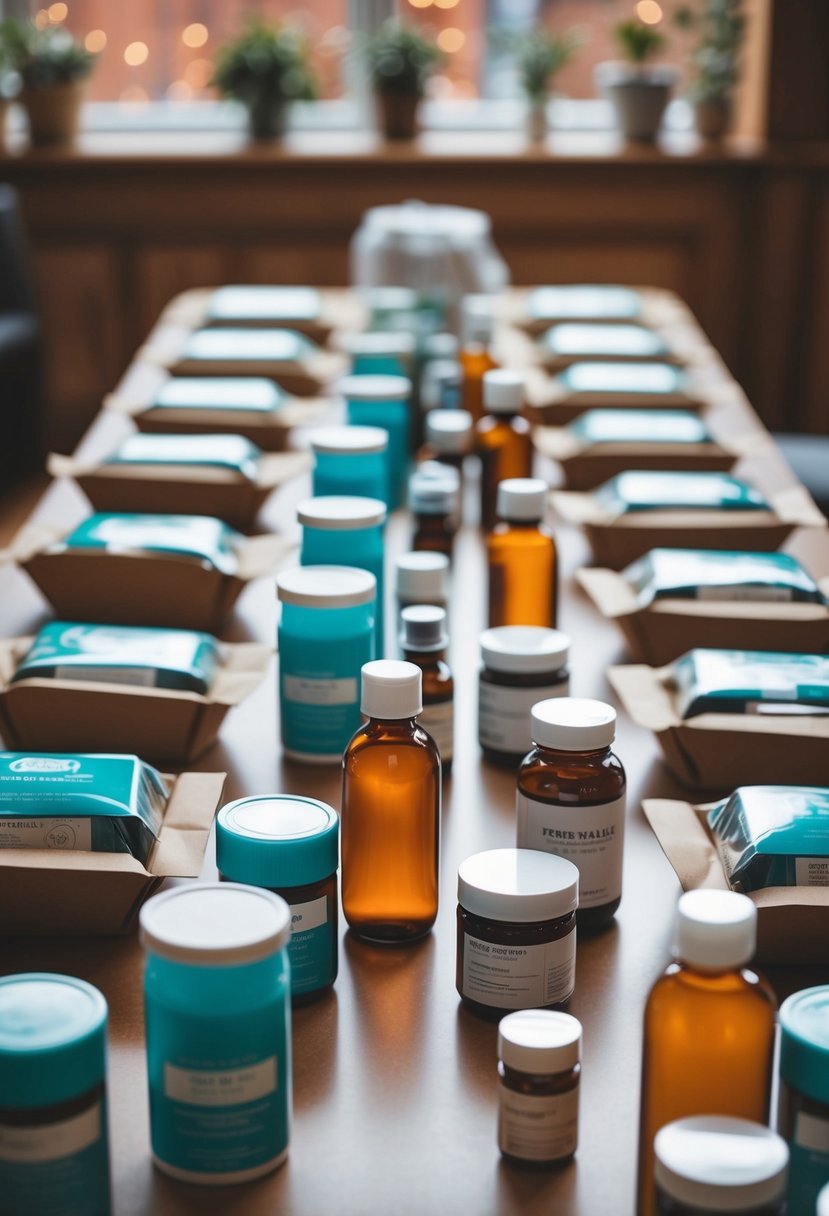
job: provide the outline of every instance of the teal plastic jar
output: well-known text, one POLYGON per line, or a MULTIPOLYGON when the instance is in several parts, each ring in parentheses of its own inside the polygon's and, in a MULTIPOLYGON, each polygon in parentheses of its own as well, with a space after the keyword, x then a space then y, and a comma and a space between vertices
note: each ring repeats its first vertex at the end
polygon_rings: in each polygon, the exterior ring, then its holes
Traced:
POLYGON ((416 348, 416 339, 413 333, 405 329, 393 329, 382 331, 377 329, 366 332, 358 332, 344 336, 343 345, 351 360, 351 375, 387 375, 412 377, 416 348))
POLYGON ((386 430, 389 435, 387 461, 389 488, 385 499, 391 509, 399 506, 405 501, 411 450, 411 437, 410 403, 412 391, 412 381, 405 376, 395 375, 351 375, 340 381, 339 388, 345 399, 348 425, 376 426, 386 430))
POLYGON ((819 1192, 829 1178, 829 986, 819 986, 797 992, 784 1001, 779 1010, 780 1040, 780 1082, 778 1130, 789 1144, 790 1156, 788 1192, 788 1211, 794 1214, 815 1212, 819 1192))
POLYGON ((291 908, 291 936, 288 948, 291 977, 291 997, 296 1005, 318 996, 335 984, 338 966, 338 904, 337 875, 339 851, 339 817, 332 807, 318 800, 290 795, 247 797, 224 806, 218 814, 216 828, 217 865, 223 879, 269 889, 283 898, 291 908))
POLYGON ((282 610, 278 629, 280 730, 285 756, 308 763, 340 763, 346 746, 362 721, 359 698, 361 666, 375 658, 376 629, 375 624, 376 578, 366 570, 340 566, 304 566, 280 573, 275 582, 282 610))
POLYGON ((140 938, 146 952, 145 985, 146 1036, 152 1155, 159 1169, 181 1181, 210 1185, 238 1184, 262 1176, 284 1163, 288 1150, 291 1110, 290 1002, 287 946, 290 935, 290 910, 284 900, 268 891, 230 883, 182 885, 151 898, 140 911, 140 938))
POLYGON ((386 520, 385 502, 374 498, 350 496, 325 496, 305 500, 297 506, 297 518, 303 529, 300 556, 302 566, 311 566, 336 564, 367 570, 374 575, 377 584, 375 621, 376 635, 375 657, 384 657, 384 528, 386 520))
POLYGON ((358 495, 380 499, 387 504, 388 486, 387 454, 388 446, 388 433, 379 427, 337 426, 312 432, 309 439, 314 458, 313 493, 315 497, 327 495, 358 495))
POLYGON ((82 980, 59 974, 29 973, 0 978, 0 1210, 4 1216, 108 1216, 111 1210, 105 1074, 106 1058, 107 1002, 96 988, 82 980))

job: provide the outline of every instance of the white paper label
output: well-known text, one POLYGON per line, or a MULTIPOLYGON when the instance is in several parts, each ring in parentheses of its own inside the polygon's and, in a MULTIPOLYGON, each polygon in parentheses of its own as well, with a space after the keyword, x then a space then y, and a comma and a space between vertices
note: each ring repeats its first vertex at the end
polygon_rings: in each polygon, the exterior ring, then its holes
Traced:
POLYGON ((255 1101, 274 1093, 277 1087, 277 1061, 275 1055, 246 1068, 217 1071, 187 1070, 165 1062, 164 1069, 164 1090, 166 1098, 193 1105, 208 1107, 235 1106, 255 1101))
POLYGON ((323 896, 317 899, 303 903, 290 905, 291 913, 291 933, 307 932, 313 929, 323 926, 327 923, 327 898, 323 896))
POLYGON ((323 679, 316 679, 292 676, 285 673, 283 677, 283 693, 286 700, 304 705, 350 705, 357 701, 357 682, 355 677, 323 679))
POLYGON ((696 598, 701 601, 760 602, 786 602, 791 601, 793 597, 791 588, 785 587, 777 587, 770 584, 759 586, 699 586, 696 590, 696 598))
POLYGON ((829 1122, 801 1111, 796 1116, 793 1140, 797 1146, 811 1152, 829 1155, 829 1122))
POLYGON ((796 886, 829 886, 829 857, 797 857, 795 863, 796 886))
POLYGON ((110 683, 149 687, 156 687, 157 673, 155 669, 129 667, 103 666, 58 665, 54 669, 54 678, 59 680, 110 683))
POLYGON ((560 939, 544 944, 525 946, 509 946, 487 942, 464 933, 462 985, 464 996, 487 1006, 506 1009, 536 1008, 563 1002, 571 995, 575 985, 575 930, 560 939))
POLYGON ((579 870, 579 907, 595 907, 615 900, 621 896, 625 814, 625 796, 599 806, 571 806, 545 803, 527 797, 519 791, 517 795, 517 846, 556 854, 573 862, 579 870))
POLYGON ((453 757, 454 723, 454 706, 452 700, 435 704, 425 705, 417 720, 432 737, 437 745, 440 756, 443 763, 450 761, 453 757))
POLYGON ((501 1151, 525 1160, 550 1161, 566 1157, 574 1153, 577 1147, 579 1095, 578 1086, 562 1094, 535 1096, 517 1093, 499 1083, 499 1110, 498 1143, 501 1151))
POLYGON ((52 818, 36 819, 32 818, 10 819, 0 816, 0 848, 18 848, 76 850, 92 851, 91 818, 52 818))
POLYGON ((506 687, 481 680, 479 684, 479 741, 482 746, 500 752, 511 754, 523 754, 529 751, 532 744, 531 733, 531 711, 534 704, 546 699, 569 695, 569 682, 565 680, 550 686, 539 686, 527 688, 506 687))
POLYGON ((102 1119, 101 1104, 97 1103, 88 1110, 62 1121, 33 1127, 17 1127, 0 1124, 0 1161, 20 1164, 49 1162, 76 1154, 98 1142, 102 1133, 102 1119))

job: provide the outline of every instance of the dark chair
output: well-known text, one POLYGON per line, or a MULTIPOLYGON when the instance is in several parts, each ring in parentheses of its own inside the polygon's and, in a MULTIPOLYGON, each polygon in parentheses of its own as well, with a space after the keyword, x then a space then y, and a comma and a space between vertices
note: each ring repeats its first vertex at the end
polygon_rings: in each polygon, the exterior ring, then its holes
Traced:
POLYGON ((9 185, 0 185, 0 493, 6 492, 28 476, 40 470, 43 457, 42 419, 42 349, 40 324, 37 312, 32 274, 27 254, 25 236, 17 194, 9 185))

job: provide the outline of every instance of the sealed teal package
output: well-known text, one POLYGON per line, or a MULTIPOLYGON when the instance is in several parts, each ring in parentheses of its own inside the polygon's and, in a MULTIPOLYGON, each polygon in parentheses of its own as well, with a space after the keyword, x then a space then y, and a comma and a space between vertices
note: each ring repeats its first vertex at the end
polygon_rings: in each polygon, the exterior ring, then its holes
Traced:
POLYGON ((641 359, 646 358, 664 358, 668 353, 667 344, 658 332, 637 324, 596 324, 577 322, 564 322, 553 326, 541 336, 540 342, 546 352, 559 357, 575 357, 588 359, 597 357, 641 359))
POLYGON ((829 788, 801 786, 747 786, 739 788, 709 811, 707 818, 727 879, 734 890, 749 892, 772 886, 829 887, 829 788))
POLYGON ((218 642, 206 633, 184 630, 149 627, 131 627, 50 622, 39 631, 29 652, 19 664, 12 681, 35 678, 124 684, 206 694, 214 677, 218 664, 218 642))
POLYGON ((273 322, 294 321, 311 321, 319 318, 321 310, 321 295, 315 288, 300 286, 248 285, 229 285, 213 291, 209 297, 207 316, 212 320, 231 324, 248 321, 273 322))
POLYGON ((824 602, 824 597, 813 579, 794 557, 784 553, 756 553, 752 552, 656 548, 629 566, 621 576, 637 593, 640 605, 645 606, 658 598, 678 598, 710 601, 755 602, 824 602))
POLYGON ((615 395, 628 394, 645 397, 683 394, 687 392, 687 383, 685 375, 679 368, 667 363, 605 362, 585 360, 571 364, 558 375, 557 381, 566 392, 572 394, 588 394, 611 393, 615 395))
POLYGON ((208 516, 96 513, 89 517, 60 542, 51 548, 51 552, 95 550, 113 554, 157 554, 194 560, 206 568, 233 575, 238 567, 238 550, 244 538, 236 531, 221 521, 208 516))
POLYGON ((260 414, 271 414, 278 411, 288 395, 272 381, 263 377, 170 377, 156 393, 151 410, 205 410, 249 412, 260 414))
POLYGON ((159 772, 135 756, 129 755, 0 752, 0 849, 73 850, 130 854, 144 865, 158 837, 170 793, 159 772))
POLYGON ((672 680, 676 690, 679 713, 685 719, 704 713, 750 713, 776 715, 824 715, 829 713, 829 658, 819 655, 733 650, 695 649, 685 654, 674 664, 672 680))
POLYGON ((182 352, 182 359, 212 361, 254 361, 297 362, 307 359, 317 348, 307 337, 293 330, 285 329, 250 329, 230 327, 218 327, 194 331, 188 339, 182 352))
POLYGON ((715 510, 730 511, 769 510, 768 505, 761 495, 745 482, 724 473, 706 471, 696 472, 668 472, 636 470, 619 474, 606 482, 595 491, 595 498, 612 515, 649 510, 715 510))
POLYGON ((257 480, 259 463, 262 453, 258 446, 242 436, 230 434, 212 435, 173 435, 149 433, 140 433, 129 436, 106 461, 107 465, 187 466, 194 468, 201 466, 224 469, 235 473, 252 482, 257 480))
POLYGON ((607 284, 568 284, 539 287, 530 292, 527 302, 527 313, 532 320, 552 319, 557 320, 593 320, 601 318, 616 320, 632 320, 639 316, 642 308, 642 299, 639 292, 626 286, 607 284))
POLYGON ((568 430, 588 444, 612 444, 623 443, 646 444, 699 444, 712 442, 712 437, 705 423, 691 410, 661 410, 616 408, 610 409, 597 408, 586 411, 569 424, 568 430))

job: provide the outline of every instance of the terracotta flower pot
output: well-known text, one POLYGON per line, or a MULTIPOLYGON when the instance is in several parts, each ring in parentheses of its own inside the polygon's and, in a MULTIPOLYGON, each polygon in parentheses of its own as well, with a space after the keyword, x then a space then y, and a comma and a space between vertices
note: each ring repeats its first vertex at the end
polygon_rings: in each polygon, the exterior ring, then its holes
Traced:
POLYGON ((31 145, 37 147, 72 143, 78 131, 80 110, 85 90, 85 81, 77 80, 38 88, 23 88, 20 98, 28 116, 31 145))
POLYGON ((668 66, 638 67, 609 62, 597 65, 596 80, 603 94, 613 104, 619 129, 625 139, 632 142, 654 143, 672 90, 678 76, 676 70, 668 66))
POLYGON ((380 127, 385 137, 390 140, 414 139, 418 128, 417 115, 420 99, 419 95, 393 92, 380 92, 376 94, 380 127))
POLYGON ((282 100, 267 99, 255 99, 248 103, 248 121, 249 133, 254 140, 275 140, 281 138, 285 133, 287 121, 287 103, 282 100))
POLYGON ((694 108, 696 129, 701 138, 706 140, 715 141, 723 138, 730 128, 733 108, 729 98, 719 100, 699 100, 695 102, 694 108))

